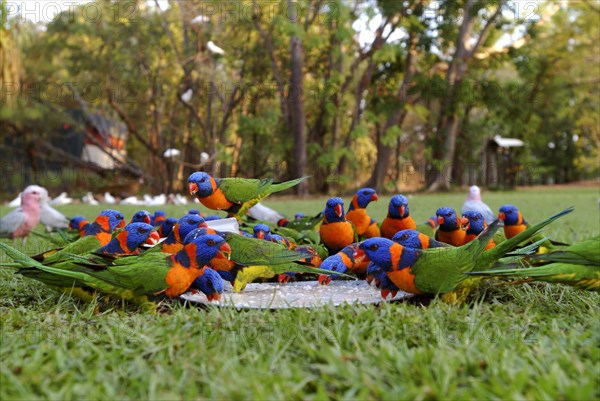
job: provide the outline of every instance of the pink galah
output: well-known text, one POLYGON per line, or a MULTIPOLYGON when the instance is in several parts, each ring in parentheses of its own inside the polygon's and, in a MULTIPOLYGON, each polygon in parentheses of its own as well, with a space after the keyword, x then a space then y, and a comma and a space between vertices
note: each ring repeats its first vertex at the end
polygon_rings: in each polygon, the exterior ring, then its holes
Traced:
POLYGON ((488 224, 494 221, 496 218, 489 206, 482 201, 480 189, 477 185, 472 185, 469 190, 469 193, 465 202, 462 207, 461 212, 463 214, 468 211, 475 211, 481 213, 488 224))
POLYGON ((21 193, 21 205, 3 217, 0 221, 0 234, 12 238, 15 242, 17 238, 23 238, 23 243, 25 243, 27 237, 30 233, 40 221, 40 199, 44 189, 36 185, 30 185, 21 193))

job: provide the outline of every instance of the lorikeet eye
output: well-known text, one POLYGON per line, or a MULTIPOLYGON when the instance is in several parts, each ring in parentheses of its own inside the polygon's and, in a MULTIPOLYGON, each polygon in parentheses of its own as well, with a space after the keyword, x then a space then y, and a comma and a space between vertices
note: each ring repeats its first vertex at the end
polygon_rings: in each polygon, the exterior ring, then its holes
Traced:
POLYGON ((473 219, 474 221, 478 221, 480 219, 476 216, 474 216, 473 219))
POLYGON ((368 248, 373 251, 375 251, 379 249, 379 245, 375 244, 372 245, 368 248))
POLYGON ((202 183, 206 181, 206 180, 207 179, 203 178, 199 181, 202 183))
POLYGON ((449 217, 452 216, 452 212, 449 212, 445 215, 449 217))
POLYGON ((402 240, 404 240, 408 239, 408 234, 403 234, 401 237, 402 240))
POLYGON ((215 245, 215 241, 211 239, 210 239, 205 243, 209 246, 213 246, 215 245))
POLYGON ((138 231, 140 233, 145 233, 148 231, 144 228, 139 228, 138 231))
POLYGON ((337 271, 337 265, 335 265, 332 267, 332 271, 337 271))

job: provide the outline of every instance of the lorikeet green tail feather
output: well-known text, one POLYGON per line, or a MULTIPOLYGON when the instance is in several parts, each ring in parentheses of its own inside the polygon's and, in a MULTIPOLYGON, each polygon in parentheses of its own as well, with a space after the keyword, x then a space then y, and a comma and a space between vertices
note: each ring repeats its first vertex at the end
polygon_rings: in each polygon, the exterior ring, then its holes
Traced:
MULTIPOLYGON (((484 252, 478 260, 477 268, 473 271, 489 269, 493 263, 514 249, 520 244, 526 242, 534 240, 535 236, 539 236, 539 231, 556 220, 572 212, 575 208, 569 207, 537 224, 531 226, 522 232, 484 252)), ((535 241, 542 241, 546 238, 543 237, 535 239, 535 241)))
POLYGON ((493 269, 486 271, 468 273, 474 276, 485 277, 498 277, 510 279, 531 279, 519 282, 536 281, 564 284, 572 286, 581 289, 600 292, 600 264, 592 265, 561 263, 552 263, 541 266, 528 268, 506 269, 493 269))
POLYGON ((247 237, 232 233, 227 233, 225 239, 232 249, 230 260, 239 265, 245 266, 254 265, 264 265, 279 264, 296 261, 313 256, 307 251, 296 251, 288 249, 284 246, 278 243, 247 237))

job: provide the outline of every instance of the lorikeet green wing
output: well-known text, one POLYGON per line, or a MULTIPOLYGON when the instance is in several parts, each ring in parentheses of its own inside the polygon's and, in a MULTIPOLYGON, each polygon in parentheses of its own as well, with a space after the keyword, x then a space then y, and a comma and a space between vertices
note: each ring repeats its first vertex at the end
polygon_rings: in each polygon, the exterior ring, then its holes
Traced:
POLYGON ((226 178, 220 179, 219 187, 229 201, 241 205, 240 209, 236 213, 237 216, 243 216, 247 210, 271 194, 291 188, 297 185, 309 177, 302 177, 294 180, 281 183, 273 183, 273 179, 256 179, 226 178))
POLYGON ((245 266, 254 265, 265 265, 278 264, 297 261, 312 256, 309 252, 298 252, 288 249, 281 244, 277 243, 244 236, 232 233, 227 233, 225 239, 232 249, 230 260, 239 265, 245 266))
POLYGON ((463 246, 455 248, 437 248, 419 251, 418 260, 412 265, 412 274, 414 274, 414 283, 421 292, 437 294, 449 292, 455 290, 462 282, 468 278, 467 272, 488 269, 499 259, 515 248, 521 243, 528 240, 544 227, 561 217, 573 211, 572 207, 566 209, 535 225, 528 228, 524 231, 491 249, 484 252, 484 248, 498 229, 499 220, 495 221, 473 241, 463 246))

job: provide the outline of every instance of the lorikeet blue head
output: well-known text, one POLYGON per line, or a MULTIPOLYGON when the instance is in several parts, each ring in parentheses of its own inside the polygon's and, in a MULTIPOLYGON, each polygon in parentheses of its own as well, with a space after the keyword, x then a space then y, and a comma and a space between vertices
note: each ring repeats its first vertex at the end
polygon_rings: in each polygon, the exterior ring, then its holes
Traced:
POLYGON ((357 191, 353 198, 350 206, 350 210, 361 208, 363 209, 367 207, 370 202, 378 200, 378 196, 375 190, 371 188, 362 188, 357 191))
POLYGON ((267 225, 263 224, 258 224, 253 227, 254 238, 256 238, 270 241, 272 239, 270 229, 267 225))
POLYGON ((390 218, 399 219, 405 218, 409 216, 408 200, 405 196, 401 195, 394 195, 390 200, 388 208, 388 215, 390 218))
POLYGON ((189 243, 185 245, 183 250, 179 251, 175 256, 176 260, 184 267, 192 267, 201 268, 207 265, 214 258, 218 256, 223 257, 228 259, 231 252, 231 248, 222 237, 212 234, 208 234, 196 238, 189 243))
POLYGON ((176 218, 172 217, 168 217, 163 221, 158 230, 159 233, 161 237, 167 237, 171 232, 173 228, 178 221, 176 218))
POLYGON ((189 214, 179 219, 177 227, 173 228, 178 230, 179 238, 183 241, 188 234, 193 230, 199 227, 206 227, 206 224, 204 220, 200 215, 189 214))
MULTIPOLYGON (((320 268, 326 270, 333 271, 341 273, 346 273, 351 266, 351 262, 347 256, 340 251, 340 252, 329 257, 324 260, 321 264, 320 268)), ((331 275, 321 274, 318 278, 318 282, 323 285, 328 284, 332 279, 336 279, 339 275, 331 275)))
POLYGON ((164 211, 159 209, 160 210, 156 210, 154 214, 151 218, 151 222, 150 224, 154 226, 157 226, 161 224, 167 219, 167 217, 164 211))
POLYGON ((123 228, 125 224, 124 216, 121 212, 111 209, 107 209, 102 211, 96 219, 95 222, 99 224, 102 229, 107 232, 111 232, 118 228, 123 228))
POLYGON ((393 267, 397 267, 399 269, 412 266, 416 261, 418 257, 418 253, 415 249, 407 248, 388 239, 380 237, 375 237, 363 241, 359 246, 360 250, 367 254, 367 255, 373 264, 385 271, 391 271, 393 267), (398 266, 394 266, 397 262, 398 266))
POLYGON ((190 209, 187 214, 196 215, 201 215, 201 214, 200 210, 196 209, 190 209))
POLYGON ((129 254, 135 252, 139 246, 145 243, 152 245, 155 245, 158 241, 159 237, 153 226, 145 223, 132 223, 128 225, 121 231, 106 245, 98 250, 97 253, 108 254, 129 254))
POLYGON ((418 249, 427 249, 447 246, 444 243, 437 241, 416 230, 406 229, 398 232, 393 236, 392 241, 393 241, 407 248, 418 249))
POLYGON ((428 249, 428 241, 425 240, 429 238, 423 235, 424 238, 421 237, 421 233, 415 230, 406 229, 398 232, 393 236, 392 241, 393 241, 405 247, 416 249, 428 249))
POLYGON ((149 212, 145 210, 141 210, 136 212, 133 216, 131 220, 131 223, 142 223, 151 224, 151 216, 149 212))
POLYGON ((80 230, 87 224, 89 224, 89 222, 85 217, 81 216, 76 216, 72 218, 71 217, 69 224, 69 228, 72 229, 76 230, 80 230))
POLYGON ((454 209, 447 207, 442 207, 436 210, 436 214, 439 226, 441 230, 446 231, 453 231, 459 229, 459 224, 458 217, 454 209))
POLYGON ((207 197, 211 195, 217 189, 218 185, 215 179, 208 174, 204 172, 195 172, 188 177, 189 191, 191 195, 195 195, 201 198, 207 197))
POLYGON ((498 219, 503 220, 505 225, 510 226, 514 225, 527 224, 523 218, 520 212, 516 206, 509 204, 507 204, 500 207, 499 212, 498 219))
POLYGON ((478 235, 483 232, 486 227, 485 219, 482 214, 476 211, 466 211, 463 215, 461 221, 461 228, 465 229, 469 234, 473 234, 478 235))
POLYGON ((340 222, 345 220, 344 207, 344 202, 341 198, 337 197, 333 197, 327 201, 324 213, 324 223, 331 223, 340 222))
POLYGON ((305 217, 305 214, 301 212, 299 212, 295 214, 294 217, 295 220, 300 220, 305 217))
POLYGON ((223 280, 219 274, 214 270, 210 268, 206 268, 201 276, 195 279, 191 286, 193 290, 195 289, 200 291, 207 296, 208 301, 215 301, 219 300, 220 296, 224 289, 223 280))

